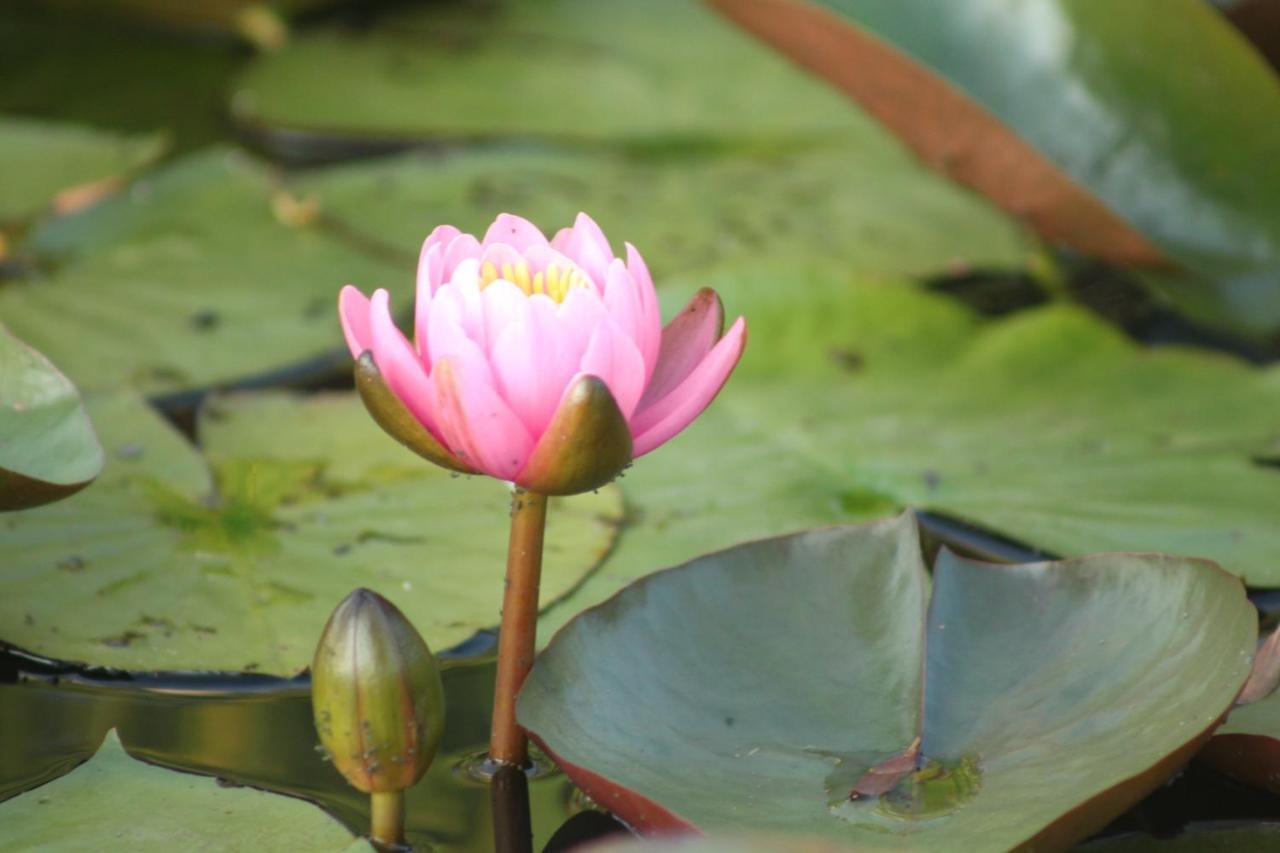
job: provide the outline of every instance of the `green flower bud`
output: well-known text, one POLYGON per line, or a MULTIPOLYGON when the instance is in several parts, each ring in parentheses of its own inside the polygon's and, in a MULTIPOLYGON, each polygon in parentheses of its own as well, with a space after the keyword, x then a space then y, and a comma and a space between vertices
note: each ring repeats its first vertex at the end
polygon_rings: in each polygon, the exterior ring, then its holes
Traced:
POLYGON ((328 620, 316 651, 312 669, 312 700, 315 725, 322 743, 337 768, 355 788, 367 793, 400 791, 419 781, 433 760, 442 737, 445 709, 443 688, 437 664, 426 643, 401 612, 383 597, 367 589, 357 589, 341 602, 328 620))

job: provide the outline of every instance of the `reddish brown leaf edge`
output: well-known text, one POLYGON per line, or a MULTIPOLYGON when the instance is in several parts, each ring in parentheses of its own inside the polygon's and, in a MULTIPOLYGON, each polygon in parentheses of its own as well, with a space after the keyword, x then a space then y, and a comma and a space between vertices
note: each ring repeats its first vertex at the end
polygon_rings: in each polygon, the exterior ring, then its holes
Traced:
POLYGON ((710 6, 848 95, 910 147, 924 163, 961 184, 984 195, 1048 240, 1121 266, 1151 269, 1171 269, 1174 265, 1155 245, 969 96, 898 49, 831 12, 803 0, 705 0, 710 6))

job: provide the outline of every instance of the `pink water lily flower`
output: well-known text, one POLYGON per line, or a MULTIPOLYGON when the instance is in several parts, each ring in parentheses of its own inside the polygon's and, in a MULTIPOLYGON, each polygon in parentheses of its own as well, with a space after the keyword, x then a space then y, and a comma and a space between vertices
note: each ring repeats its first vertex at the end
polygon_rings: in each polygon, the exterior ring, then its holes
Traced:
POLYGON ((502 213, 479 240, 447 224, 436 228, 424 242, 419 262, 413 344, 393 325, 387 290, 377 290, 370 300, 352 285, 343 288, 338 303, 348 347, 373 379, 360 385, 367 404, 387 431, 429 458, 455 470, 484 473, 545 494, 564 494, 595 488, 612 479, 633 458, 648 453, 681 432, 710 404, 739 360, 747 337, 742 317, 722 336, 723 312, 715 292, 704 288, 664 329, 652 279, 640 254, 627 243, 625 260, 616 257, 600 228, 584 213, 549 241, 533 224, 517 216, 502 213))

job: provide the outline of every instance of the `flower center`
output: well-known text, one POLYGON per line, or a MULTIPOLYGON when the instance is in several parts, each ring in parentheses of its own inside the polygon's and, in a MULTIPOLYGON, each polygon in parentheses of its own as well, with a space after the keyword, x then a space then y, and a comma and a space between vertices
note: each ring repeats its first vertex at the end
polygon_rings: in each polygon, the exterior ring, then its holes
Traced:
POLYGON ((575 267, 564 268, 553 263, 544 270, 532 274, 528 262, 503 263, 499 269, 492 261, 485 261, 481 267, 480 288, 484 288, 498 279, 505 280, 519 287, 526 295, 543 294, 561 304, 572 288, 590 288, 594 286, 590 278, 581 270, 575 267))

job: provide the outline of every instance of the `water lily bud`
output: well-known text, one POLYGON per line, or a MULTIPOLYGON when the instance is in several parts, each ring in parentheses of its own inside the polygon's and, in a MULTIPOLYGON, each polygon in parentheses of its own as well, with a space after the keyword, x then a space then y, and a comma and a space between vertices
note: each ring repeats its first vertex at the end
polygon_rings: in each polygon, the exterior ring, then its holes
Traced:
POLYGON ((335 766, 355 788, 367 793, 401 791, 420 779, 433 760, 442 736, 445 710, 443 688, 435 658, 420 635, 394 605, 369 589, 357 589, 341 602, 328 620, 315 654, 312 671, 312 703, 316 729, 335 766))

